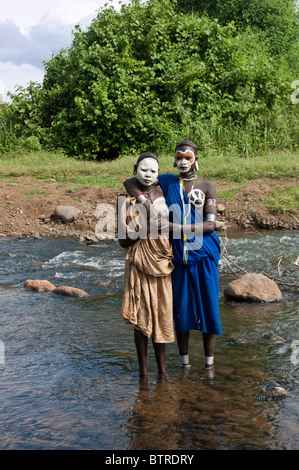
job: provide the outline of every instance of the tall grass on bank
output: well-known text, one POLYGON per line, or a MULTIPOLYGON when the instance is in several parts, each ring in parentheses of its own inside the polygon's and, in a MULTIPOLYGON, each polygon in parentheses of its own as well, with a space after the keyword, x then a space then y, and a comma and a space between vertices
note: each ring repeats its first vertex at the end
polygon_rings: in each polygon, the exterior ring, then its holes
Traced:
MULTIPOLYGON (((100 161, 90 161, 78 160, 61 153, 54 153, 43 151, 21 153, 8 153, 1 156, 0 161, 0 178, 23 177, 45 180, 55 179, 56 181, 81 185, 96 185, 100 187, 123 189, 123 181, 133 175, 133 168, 138 155, 127 155, 114 160, 100 161)), ((260 178, 269 177, 279 179, 298 177, 299 152, 280 151, 267 154, 261 156, 243 157, 227 154, 223 155, 211 153, 207 155, 198 154, 199 171, 198 176, 221 183, 240 183, 260 178)), ((160 173, 170 173, 177 174, 177 170, 173 166, 173 155, 159 155, 160 173)))

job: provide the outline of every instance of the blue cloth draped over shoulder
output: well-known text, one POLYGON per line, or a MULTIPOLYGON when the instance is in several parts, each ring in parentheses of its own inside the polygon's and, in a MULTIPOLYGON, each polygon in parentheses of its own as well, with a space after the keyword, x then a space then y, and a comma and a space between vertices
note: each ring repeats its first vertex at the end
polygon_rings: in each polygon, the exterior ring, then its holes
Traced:
MULTIPOLYGON (((188 264, 197 263, 201 258, 210 257, 217 265, 220 257, 220 242, 219 238, 215 232, 214 233, 202 236, 196 236, 188 240, 188 264)), ((183 212, 183 205, 180 192, 180 184, 178 179, 175 175, 169 174, 159 176, 159 182, 162 188, 170 213, 171 221, 182 224, 184 215, 183 212)), ((183 248, 184 244, 182 238, 176 238, 174 236, 172 240, 174 255, 173 261, 177 263, 183 263, 183 248)), ((191 224, 204 221, 202 217, 191 203, 190 214, 186 223, 191 224)), ((188 208, 188 198, 185 192, 183 191, 185 207, 188 208)))
MULTIPOLYGON (((187 241, 188 249, 188 261, 186 265, 183 258, 184 246, 183 238, 177 238, 174 234, 171 238, 174 256, 173 261, 175 267, 172 273, 173 297, 175 329, 177 333, 183 333, 193 329, 199 330, 205 333, 222 334, 218 303, 219 297, 218 270, 218 263, 220 256, 220 241, 218 235, 214 232, 206 235, 197 234, 187 241)), ((183 224, 184 220, 184 210, 181 196, 179 179, 173 174, 159 175, 159 182, 163 191, 166 202, 170 211, 170 221, 183 224)), ((205 220, 191 203, 189 215, 185 223, 190 224, 205 220)), ((187 195, 183 190, 185 210, 187 210, 189 202, 187 195)))

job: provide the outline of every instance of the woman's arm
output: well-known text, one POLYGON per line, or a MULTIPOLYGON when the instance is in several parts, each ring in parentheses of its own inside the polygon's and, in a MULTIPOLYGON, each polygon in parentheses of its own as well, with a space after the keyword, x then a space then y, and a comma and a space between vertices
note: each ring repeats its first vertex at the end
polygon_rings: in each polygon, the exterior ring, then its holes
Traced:
POLYGON ((203 211, 206 221, 211 221, 216 222, 217 210, 217 198, 215 185, 211 181, 207 181, 207 186, 205 203, 203 211))
POLYGON ((197 233, 201 233, 205 235, 212 233, 215 231, 215 226, 214 222, 210 221, 206 221, 202 222, 193 224, 187 224, 182 226, 181 228, 181 232, 185 234, 187 237, 191 237, 195 235, 197 233))
POLYGON ((119 211, 117 215, 118 229, 118 239, 119 243, 122 248, 127 248, 132 245, 136 243, 139 239, 139 237, 134 238, 129 234, 133 232, 128 231, 127 218, 127 198, 124 198, 124 199, 119 208, 119 211), (121 239, 120 235, 122 235, 121 239), (125 237, 122 236, 125 235, 125 237))
POLYGON ((184 228, 182 230, 187 237, 194 235, 194 232, 201 233, 205 235, 215 232, 217 209, 217 202, 216 189, 214 183, 210 181, 204 180, 205 199, 205 203, 203 209, 203 214, 206 221, 187 225, 184 225, 184 228))
POLYGON ((137 197, 139 193, 140 195, 140 190, 138 186, 138 182, 136 178, 134 177, 129 179, 128 179, 123 183, 126 190, 128 194, 132 197, 138 198, 137 197))
POLYGON ((148 200, 146 200, 138 201, 138 196, 143 193, 140 190, 137 179, 135 177, 128 179, 123 183, 127 192, 131 197, 135 197, 137 201, 143 204, 147 211, 147 216, 149 221, 151 214, 150 215, 151 202, 148 200))

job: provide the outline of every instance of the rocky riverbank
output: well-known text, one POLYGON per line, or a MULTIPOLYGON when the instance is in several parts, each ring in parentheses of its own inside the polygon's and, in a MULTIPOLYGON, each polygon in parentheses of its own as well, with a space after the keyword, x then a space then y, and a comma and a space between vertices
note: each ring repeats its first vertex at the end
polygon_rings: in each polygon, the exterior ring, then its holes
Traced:
MULTIPOLYGON (((53 179, 47 182, 31 178, 12 178, 8 181, 2 181, 0 185, 0 237, 13 237, 58 238, 63 237, 76 238, 82 241, 97 241, 95 234, 95 229, 99 219, 97 212, 97 205, 105 203, 116 209, 117 196, 123 191, 107 188, 99 188, 95 186, 77 187, 67 183, 60 183, 53 179), (66 223, 54 213, 57 206, 71 206, 79 209, 71 222, 66 223)), ((278 184, 278 180, 270 179, 253 180, 245 184, 220 185, 216 184, 217 192, 222 193, 236 187, 234 198, 218 197, 218 218, 217 231, 247 229, 253 226, 258 229, 279 229, 290 230, 299 229, 299 215, 283 214, 271 214, 266 208, 264 202, 278 184)), ((294 179, 279 182, 279 186, 283 188, 297 184, 294 179)))

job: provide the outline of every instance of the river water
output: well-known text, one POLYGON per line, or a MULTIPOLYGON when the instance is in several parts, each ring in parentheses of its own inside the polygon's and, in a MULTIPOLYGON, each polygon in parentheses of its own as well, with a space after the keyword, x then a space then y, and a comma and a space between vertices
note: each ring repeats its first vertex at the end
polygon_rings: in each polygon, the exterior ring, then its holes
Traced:
MULTIPOLYGON (((85 245, 68 239, 0 239, 0 378, 0 449, 31 450, 59 449, 82 450, 293 450, 299 448, 298 295, 293 289, 281 287, 284 302, 268 304, 229 303, 223 296, 223 289, 234 276, 226 261, 222 258, 219 268, 221 292, 219 301, 224 334, 217 338, 215 378, 208 377, 204 374, 202 341, 200 332, 191 332, 190 353, 191 369, 184 371, 179 366, 176 342, 167 346, 167 380, 157 378, 152 346, 149 342, 149 366, 151 373, 148 381, 140 381, 138 371, 132 327, 124 323, 120 315, 123 288, 124 252, 116 242, 103 242, 97 245, 85 245), (48 279, 56 285, 68 285, 81 288, 90 293, 89 297, 80 299, 26 291, 23 286, 26 279, 48 279), (288 394, 275 400, 270 393, 274 386, 282 387, 288 394)), ((250 272, 265 271, 273 276, 294 282, 299 269, 294 263, 298 255, 298 232, 266 232, 262 234, 242 232, 221 239, 231 260, 250 272)))

